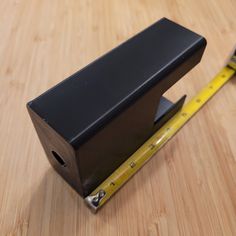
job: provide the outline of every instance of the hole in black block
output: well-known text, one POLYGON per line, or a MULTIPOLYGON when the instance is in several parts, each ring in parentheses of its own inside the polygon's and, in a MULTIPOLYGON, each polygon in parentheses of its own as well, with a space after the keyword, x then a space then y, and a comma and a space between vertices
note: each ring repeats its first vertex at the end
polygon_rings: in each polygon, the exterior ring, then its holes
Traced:
POLYGON ((54 151, 52 151, 52 153, 54 157, 58 162, 58 163, 64 167, 66 167, 66 164, 62 157, 60 155, 54 151))

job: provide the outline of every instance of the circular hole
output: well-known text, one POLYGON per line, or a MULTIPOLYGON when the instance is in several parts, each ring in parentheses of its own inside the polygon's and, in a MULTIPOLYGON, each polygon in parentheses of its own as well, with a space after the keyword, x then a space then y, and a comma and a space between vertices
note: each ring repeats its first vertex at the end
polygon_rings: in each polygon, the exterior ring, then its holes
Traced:
POLYGON ((59 164, 64 167, 66 167, 66 164, 62 157, 56 152, 54 151, 52 151, 52 153, 54 157, 59 164))

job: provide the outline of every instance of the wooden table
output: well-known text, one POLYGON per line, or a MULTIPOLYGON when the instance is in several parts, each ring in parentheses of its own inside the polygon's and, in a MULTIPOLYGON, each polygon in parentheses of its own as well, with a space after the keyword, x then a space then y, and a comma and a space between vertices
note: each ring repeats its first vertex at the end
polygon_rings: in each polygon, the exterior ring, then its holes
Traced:
POLYGON ((93 215, 85 206, 82 199, 52 170, 45 156, 25 107, 26 103, 109 50, 164 16, 181 24, 206 37, 208 41, 208 46, 201 63, 168 92, 168 97, 174 100, 185 93, 191 97, 215 75, 224 64, 234 46, 236 38, 236 23, 235 19, 236 1, 230 0, 167 1, 153 0, 67 0, 63 1, 49 0, 1 0, 0 5, 0 175, 0 235, 135 235, 236 235, 236 128, 235 124, 236 110, 236 78, 231 81, 122 189, 114 197, 97 215, 93 215))

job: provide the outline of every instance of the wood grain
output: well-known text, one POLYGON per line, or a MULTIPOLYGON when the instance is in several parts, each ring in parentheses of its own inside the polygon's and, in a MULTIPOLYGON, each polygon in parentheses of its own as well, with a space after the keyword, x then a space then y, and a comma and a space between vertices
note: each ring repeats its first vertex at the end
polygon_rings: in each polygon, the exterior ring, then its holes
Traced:
POLYGON ((90 213, 79 196, 51 169, 26 110, 26 103, 112 48, 164 16, 173 20, 205 36, 208 41, 207 49, 201 63, 168 92, 169 98, 175 100, 185 92, 190 98, 215 75, 224 63, 235 44, 236 34, 235 14, 236 0, 200 0, 196 1, 186 0, 165 0, 63 0, 0 0, 0 151, 0 235, 139 235, 236 235, 236 129, 235 125, 236 107, 235 78, 231 81, 123 188, 111 200, 96 216, 90 213))

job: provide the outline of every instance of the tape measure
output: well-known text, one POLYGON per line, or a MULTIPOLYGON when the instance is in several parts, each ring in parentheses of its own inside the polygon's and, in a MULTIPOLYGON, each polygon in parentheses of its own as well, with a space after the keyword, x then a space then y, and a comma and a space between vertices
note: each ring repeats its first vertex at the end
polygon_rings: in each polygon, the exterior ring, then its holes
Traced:
POLYGON ((234 54, 227 66, 224 67, 210 82, 177 113, 166 123, 131 156, 88 196, 85 198, 85 202, 94 213, 110 199, 112 195, 118 191, 151 157, 165 144, 171 138, 179 131, 196 112, 200 110, 203 105, 235 74, 236 70, 236 54, 234 54))

